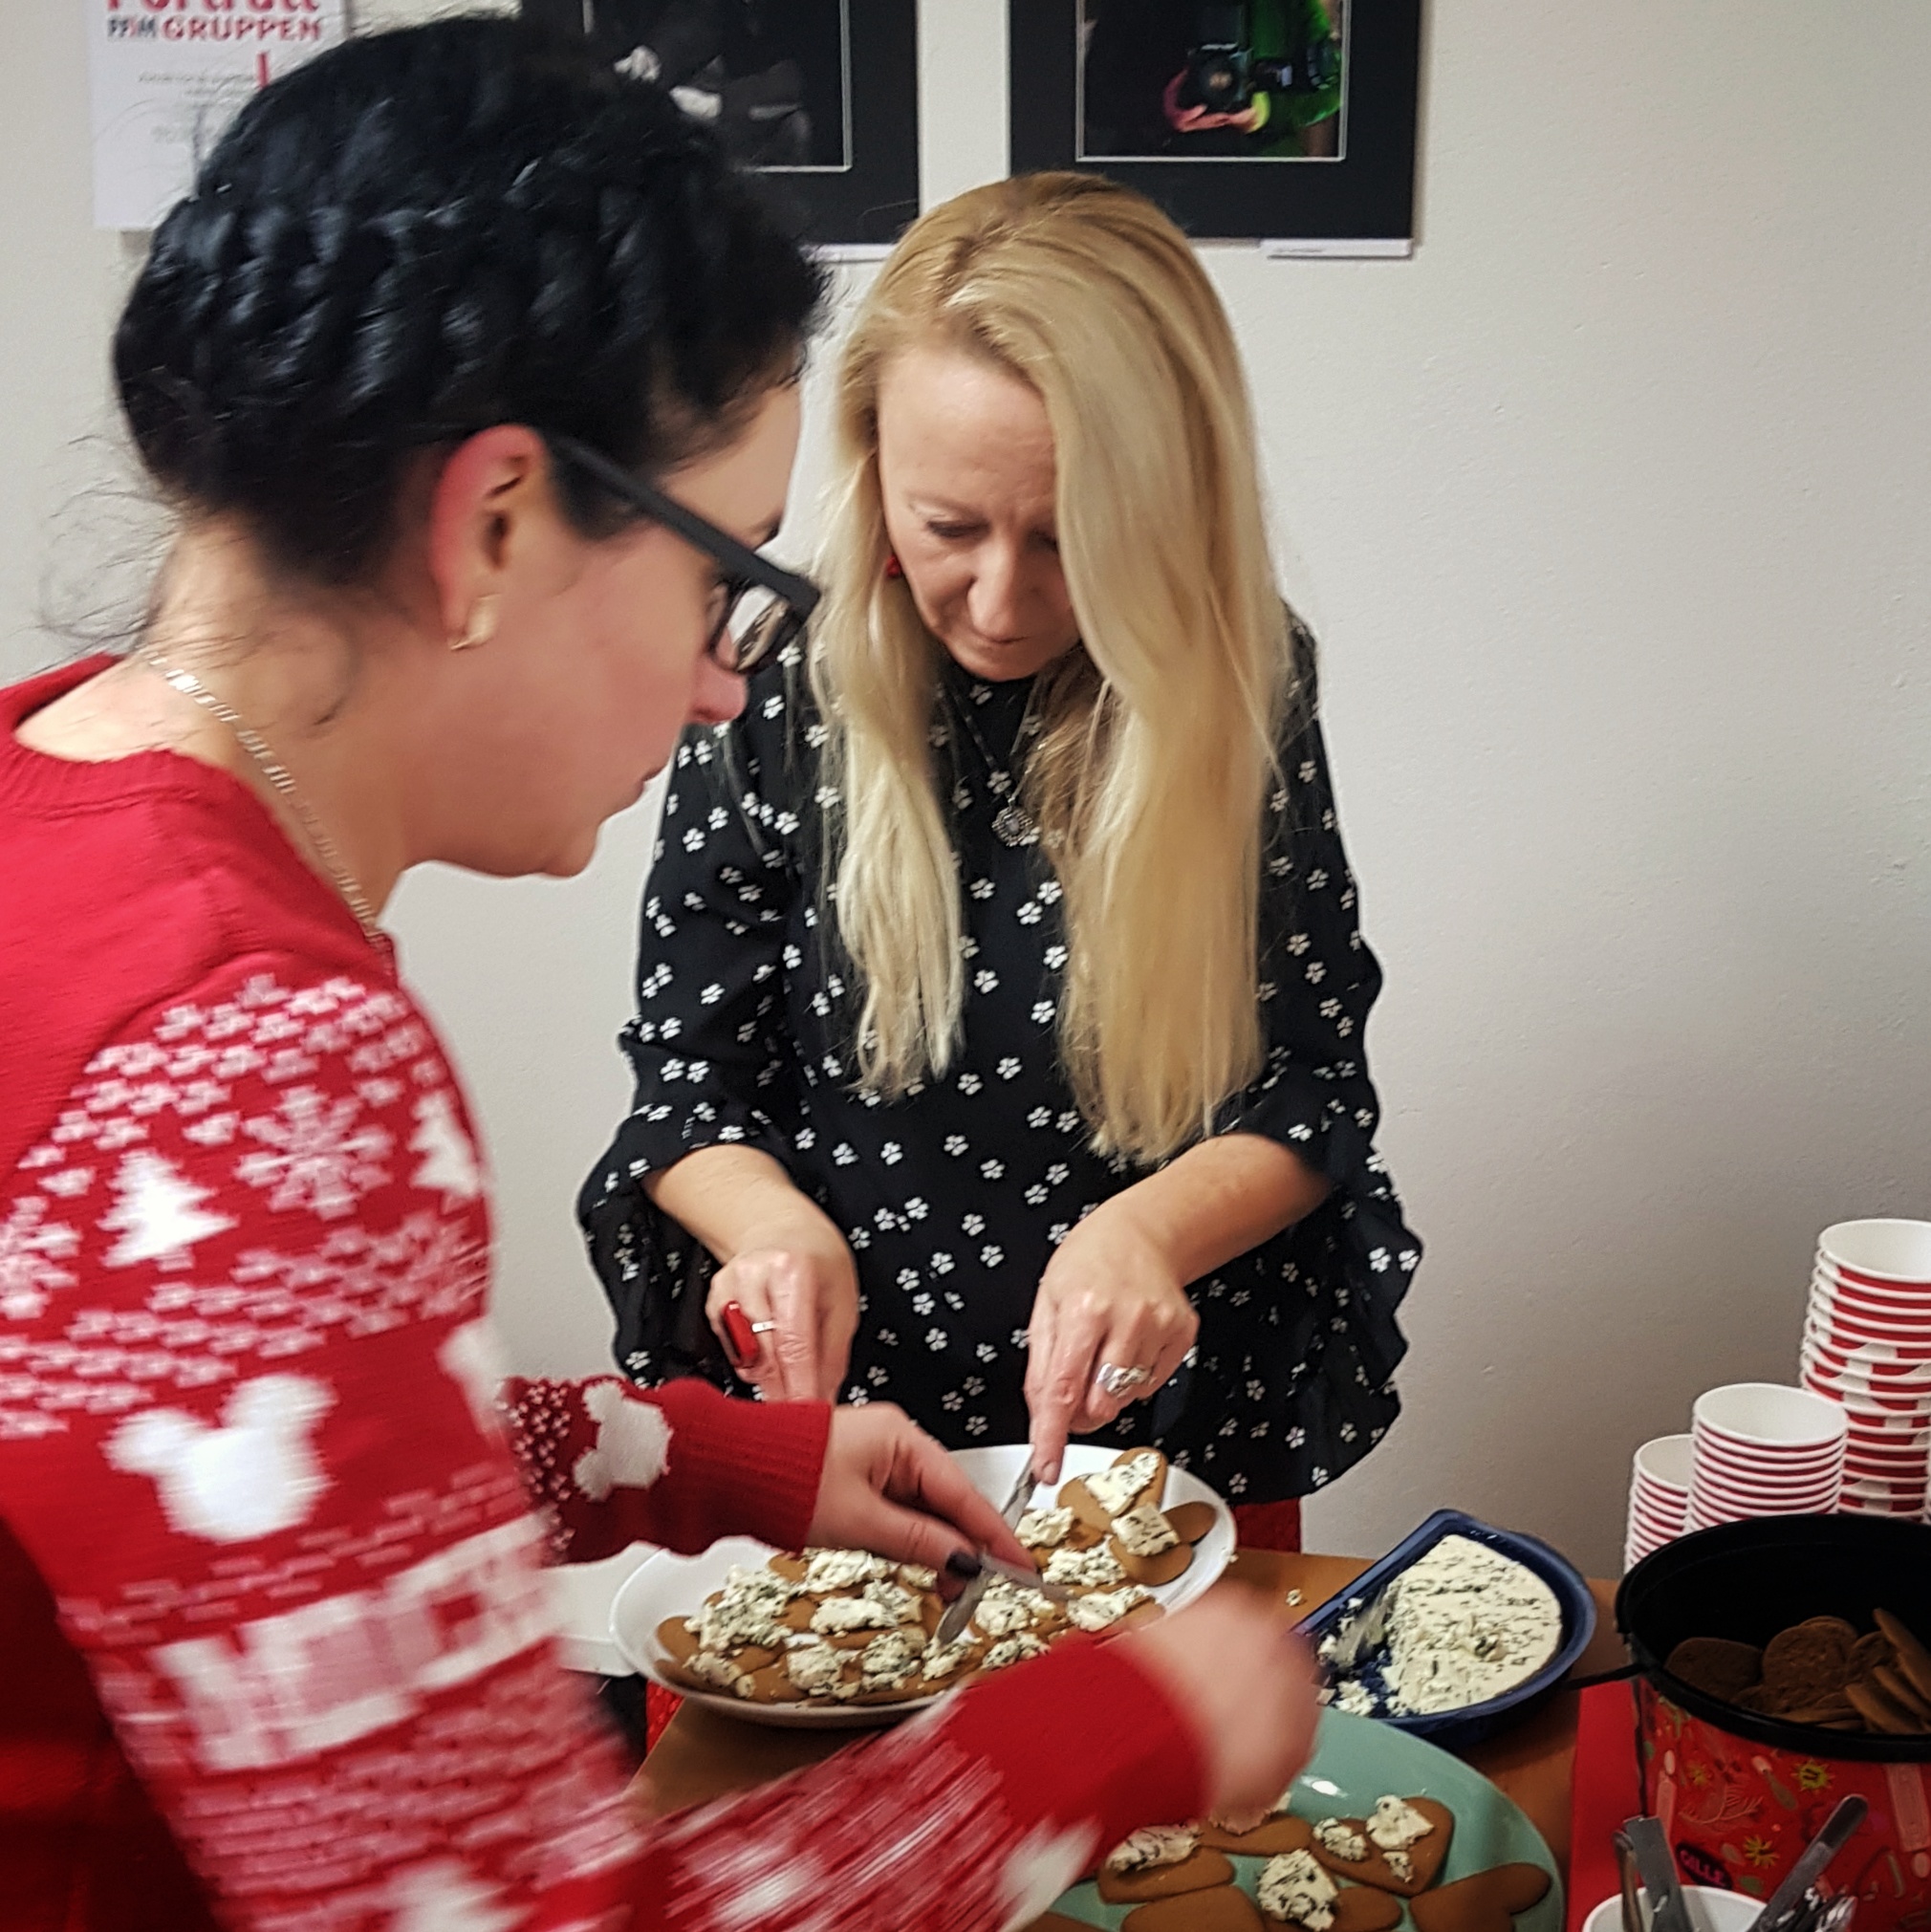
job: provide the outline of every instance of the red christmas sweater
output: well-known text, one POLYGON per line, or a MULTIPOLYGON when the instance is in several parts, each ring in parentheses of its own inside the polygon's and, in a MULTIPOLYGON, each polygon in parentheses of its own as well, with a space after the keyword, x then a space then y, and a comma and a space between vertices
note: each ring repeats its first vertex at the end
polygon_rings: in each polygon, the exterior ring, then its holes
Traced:
POLYGON ((696 1385, 643 1394, 614 1378, 499 1385, 485 1315, 490 1255, 486 1179, 464 1096, 429 1026, 394 973, 242 785, 169 752, 86 766, 31 753, 14 736, 20 720, 99 667, 84 663, 0 693, 0 1920, 10 1931, 112 1932, 217 1924, 264 1932, 509 1932, 529 1928, 1003 1927, 1023 1924, 1130 1828, 1197 1811, 1203 1775, 1191 1733, 1157 1686, 1107 1646, 1070 1643, 909 1726, 749 1795, 647 1825, 623 1801, 624 1775, 581 1682, 557 1663, 538 1562, 595 1559, 642 1538, 688 1552, 728 1532, 799 1544, 814 1508, 829 1410, 731 1403, 696 1385))

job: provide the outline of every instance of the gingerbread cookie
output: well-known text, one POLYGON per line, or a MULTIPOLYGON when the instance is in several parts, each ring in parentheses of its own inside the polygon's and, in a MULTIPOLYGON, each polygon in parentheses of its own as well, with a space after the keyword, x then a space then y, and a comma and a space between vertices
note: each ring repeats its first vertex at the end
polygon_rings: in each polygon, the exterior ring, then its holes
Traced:
POLYGON ((1408 1908, 1418 1932, 1510 1932, 1511 1916, 1529 1909, 1545 1898, 1551 1887, 1550 1874, 1538 1865, 1508 1862, 1412 1899, 1408 1908))
POLYGON ((1777 1633, 1765 1647, 1763 1658, 1763 1682, 1767 1693, 1788 1708, 1802 1708, 1843 1689, 1848 1679, 1851 1655, 1857 1634, 1851 1625, 1837 1617, 1813 1617, 1777 1633))
POLYGON ((748 1696, 752 1701, 766 1704, 802 1702, 806 1694, 793 1683, 785 1663, 774 1661, 748 1673, 748 1696))
MULTIPOLYGON (((1138 1903, 1172 1898, 1233 1883, 1234 1868, 1222 1853, 1196 1846, 1184 1857, 1173 1862, 1144 1863, 1128 1870, 1117 1869, 1111 1856, 1096 1878, 1100 1899, 1112 1904, 1138 1903)), ((1128 1847, 1147 1835, 1139 1832, 1126 1842, 1128 1847)))
POLYGON ((1143 1502, 1114 1519, 1106 1547, 1126 1576, 1144 1587, 1175 1581, 1192 1564, 1193 1546, 1180 1536, 1168 1518, 1151 1502, 1143 1502))
POLYGON ((1825 1726, 1848 1721, 1855 1724, 1858 1721, 1855 1706, 1843 1692, 1829 1695, 1814 1704, 1781 1713, 1789 1723, 1825 1726))
POLYGON ((1182 1541, 1190 1545, 1197 1545, 1210 1532, 1218 1517, 1211 1504, 1202 1502, 1187 1502, 1173 1506, 1164 1511, 1166 1518, 1182 1541))
POLYGON ((1875 1679, 1854 1682, 1845 1686, 1845 1694, 1868 1727, 1890 1735, 1914 1735, 1931 1728, 1908 1709, 1893 1700, 1875 1679))
POLYGON ((1334 1818, 1313 1827, 1313 1856, 1331 1873, 1402 1898, 1412 1898, 1433 1885, 1447 1856, 1454 1830, 1454 1816, 1443 1804, 1423 1796, 1382 1798, 1370 1818, 1334 1818))
POLYGON ((1267 1922, 1248 1897, 1235 1886, 1227 1885, 1138 1906, 1123 1921, 1123 1932, 1266 1932, 1267 1922))
POLYGON ((1369 1887, 1350 1886, 1341 1889, 1334 1903, 1332 1932, 1389 1932, 1399 1923, 1400 1902, 1391 1896, 1369 1887))
MULTIPOLYGON (((692 1668, 689 1660, 669 1659, 659 1662, 659 1670, 666 1681, 684 1689, 708 1694, 729 1694, 730 1683, 700 1675, 692 1668)), ((721 1666, 723 1660, 716 1660, 721 1666)))
POLYGON ((658 1624, 655 1634, 656 1640, 672 1661, 681 1663, 699 1648, 698 1638, 684 1617, 670 1617, 658 1624))
POLYGON ((1371 1888, 1338 1884, 1305 1850, 1272 1857, 1260 1873, 1257 1889, 1260 1908, 1265 1921, 1292 1928, 1292 1932, 1389 1932, 1399 1923, 1402 1909, 1399 1899, 1371 1888))
POLYGON ((1878 1632, 1889 1641, 1895 1655, 1896 1666, 1922 1699, 1931 1700, 1931 1652, 1913 1631, 1891 1612, 1879 1608, 1874 1614, 1878 1632))
POLYGON ((1879 1664, 1895 1663, 1895 1655, 1889 1641, 1880 1631, 1873 1631, 1860 1636, 1853 1646, 1848 1666, 1848 1675, 1851 1680, 1865 1678, 1879 1664))
POLYGON ((1888 1665, 1879 1665, 1873 1671, 1871 1682, 1898 1706, 1909 1712, 1922 1722, 1931 1721, 1931 1701, 1921 1696, 1911 1682, 1899 1670, 1888 1665))
POLYGON ((1686 1638, 1676 1644, 1665 1661, 1664 1671, 1695 1689, 1725 1703, 1735 1703, 1739 1695, 1758 1684, 1763 1679, 1763 1652, 1756 1646, 1722 1638, 1686 1638))
POLYGON ((1875 1611, 1876 1630, 1859 1635, 1846 1619, 1833 1616, 1814 1617, 1774 1635, 1759 1655, 1751 1646, 1719 1639, 1687 1639, 1675 1647, 1664 1665, 1670 1674, 1737 1708, 1804 1727, 1905 1735, 1931 1733, 1931 1652, 1890 1611, 1875 1611), (1747 1681, 1752 1658, 1761 1655, 1761 1679, 1747 1681))
POLYGON ((1306 1820, 1284 1812, 1269 1815, 1254 1826, 1240 1832, 1210 1819, 1201 1826, 1201 1845, 1226 1853, 1271 1857, 1309 1848, 1313 1841, 1313 1827, 1306 1820))
POLYGON ((1166 1459, 1159 1450, 1123 1451, 1108 1468, 1086 1478, 1075 1478, 1064 1485, 1058 1493, 1058 1506, 1072 1509, 1078 1520, 1103 1532, 1110 1531, 1115 1519, 1146 1501, 1158 1506, 1163 1494, 1167 1470, 1166 1459))

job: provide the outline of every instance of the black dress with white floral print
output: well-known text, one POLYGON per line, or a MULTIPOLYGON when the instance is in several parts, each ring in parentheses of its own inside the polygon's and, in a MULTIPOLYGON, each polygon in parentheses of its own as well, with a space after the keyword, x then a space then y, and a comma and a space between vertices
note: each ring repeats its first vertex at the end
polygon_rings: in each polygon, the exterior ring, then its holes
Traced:
MULTIPOLYGON (((946 664, 931 734, 949 790, 968 966, 962 1049, 948 1073, 892 1102, 857 1091, 851 1033, 858 1000, 825 908, 817 747, 825 740, 795 661, 759 673, 735 725, 691 731, 679 749, 642 909, 638 1014, 620 1038, 637 1075, 634 1109, 584 1187, 578 1211, 617 1314, 618 1364, 644 1383, 697 1371, 742 1394, 702 1321, 710 1257, 645 1197, 640 1179, 704 1146, 732 1141, 768 1151, 844 1231, 856 1254, 861 1300, 844 1400, 893 1400, 950 1446, 1025 1440, 1024 1348, 1035 1288, 1055 1246, 1082 1216, 1146 1172, 1096 1155, 1056 1051, 1057 1001, 1067 956, 1058 884, 1038 844, 1010 844, 993 829, 1026 718, 1031 680, 988 685, 946 664)), ((1363 1030, 1381 974, 1357 927, 1356 896, 1336 826, 1320 730, 1310 707, 1282 749, 1286 785, 1272 799, 1261 920, 1265 1068, 1222 1109, 1215 1130, 1260 1134, 1288 1145, 1333 1188, 1314 1214, 1189 1287, 1203 1322, 1193 1359, 1153 1401, 1130 1406, 1098 1442, 1155 1442, 1226 1494, 1253 1503, 1301 1495, 1334 1479, 1384 1435, 1399 1407, 1391 1378, 1405 1347, 1394 1315, 1421 1255, 1372 1142, 1379 1110, 1364 1063, 1363 1030)))

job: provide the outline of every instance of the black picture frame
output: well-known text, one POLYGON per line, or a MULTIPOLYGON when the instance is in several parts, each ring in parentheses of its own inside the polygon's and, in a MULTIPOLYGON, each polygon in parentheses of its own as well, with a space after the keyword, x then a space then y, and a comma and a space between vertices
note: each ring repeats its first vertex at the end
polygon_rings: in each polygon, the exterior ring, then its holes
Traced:
MULTIPOLYGON (((1009 165, 1014 173, 1061 168, 1102 174, 1147 194, 1197 240, 1224 239, 1371 245, 1363 252, 1402 252, 1413 240, 1421 0, 1346 0, 1341 46, 1341 105, 1335 155, 1262 158, 1233 153, 1183 158, 1083 153, 1082 136, 1090 126, 1083 99, 1082 34, 1095 0, 1009 0, 1009 165)), ((1183 0, 1171 0, 1174 13, 1185 11, 1183 0)))
POLYGON ((765 17, 792 33, 812 9, 838 15, 839 67, 835 97, 824 75, 812 76, 819 101, 807 156, 772 163, 745 158, 746 172, 790 229, 815 247, 870 250, 888 247, 919 213, 918 31, 914 0, 521 0, 524 17, 611 54, 629 36, 624 23, 641 17, 657 20, 676 4, 688 13, 705 8, 765 17))

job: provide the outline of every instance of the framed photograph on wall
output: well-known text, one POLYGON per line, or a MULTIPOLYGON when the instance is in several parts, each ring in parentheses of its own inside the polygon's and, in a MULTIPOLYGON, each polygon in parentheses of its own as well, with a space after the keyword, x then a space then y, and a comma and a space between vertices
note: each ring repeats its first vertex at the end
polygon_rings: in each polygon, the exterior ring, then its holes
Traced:
POLYGON ((772 203, 807 241, 830 248, 888 246, 919 211, 916 7, 908 0, 521 0, 525 16, 576 38, 620 70, 664 83, 692 117, 715 125, 730 154, 757 177, 772 203))
POLYGON ((1010 163, 1013 172, 1073 167, 1105 174, 1145 192, 1199 239, 1245 238, 1307 244, 1311 252, 1405 253, 1412 243, 1421 0, 1009 0, 1010 163))

